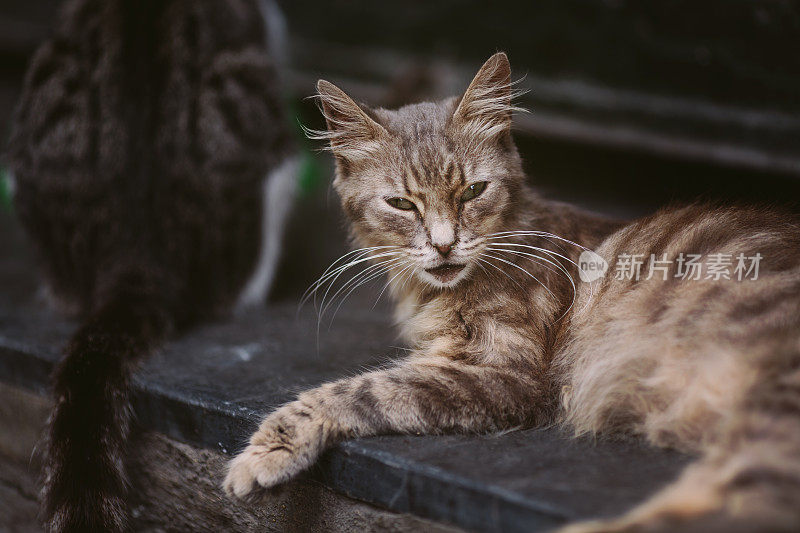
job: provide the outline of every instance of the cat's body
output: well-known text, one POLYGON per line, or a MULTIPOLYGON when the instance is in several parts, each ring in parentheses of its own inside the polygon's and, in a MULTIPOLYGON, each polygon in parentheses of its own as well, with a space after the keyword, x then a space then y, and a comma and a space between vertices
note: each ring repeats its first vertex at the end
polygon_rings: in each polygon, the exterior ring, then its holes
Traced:
POLYGON ((359 106, 327 81, 317 85, 329 130, 319 135, 329 141, 337 163, 336 188, 349 219, 355 244, 362 250, 351 257, 353 265, 369 256, 377 269, 387 270, 401 330, 413 349, 409 357, 389 367, 311 389, 266 418, 245 451, 232 461, 224 486, 237 497, 286 481, 311 464, 328 445, 343 439, 389 432, 425 433, 490 431, 562 422, 577 433, 638 434, 657 444, 701 452, 701 458, 673 485, 619 521, 578 526, 588 531, 665 530, 691 526, 723 531, 737 525, 749 530, 798 528, 800 520, 800 220, 761 208, 697 205, 665 210, 632 224, 623 224, 540 198, 527 184, 510 134, 511 112, 510 68, 504 54, 496 54, 484 65, 462 98, 390 111, 359 106), (576 262, 588 247, 608 262, 608 273, 591 282, 579 282, 576 262), (750 258, 760 254, 759 272, 739 278, 734 268, 738 254, 750 258), (678 271, 689 254, 702 254, 703 268, 699 280, 678 271), (645 258, 639 277, 625 275, 625 255, 645 258), (717 253, 731 257, 727 280, 713 265, 717 253), (670 261, 664 270, 647 271, 650 256, 670 261))
POLYGON ((256 3, 183 0, 78 0, 67 3, 53 37, 37 51, 25 80, 9 150, 9 160, 16 179, 15 207, 41 257, 48 292, 59 306, 79 315, 84 322, 69 344, 54 376, 56 406, 48 427, 43 482, 44 520, 53 531, 122 531, 127 523, 125 454, 130 418, 128 385, 131 371, 168 333, 225 311, 237 302, 246 305, 263 301, 275 266, 282 215, 291 201, 292 139, 282 108, 273 65, 266 51, 263 21, 256 3))

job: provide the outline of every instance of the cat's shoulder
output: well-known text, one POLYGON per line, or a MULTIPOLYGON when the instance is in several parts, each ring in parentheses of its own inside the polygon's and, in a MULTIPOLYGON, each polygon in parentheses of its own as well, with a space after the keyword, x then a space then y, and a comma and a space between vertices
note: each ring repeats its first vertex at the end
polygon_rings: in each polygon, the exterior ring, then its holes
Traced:
POLYGON ((771 240, 782 237, 800 239, 800 217, 787 206, 738 202, 697 201, 689 203, 674 203, 661 208, 653 213, 629 222, 607 237, 600 248, 607 249, 645 249, 653 251, 663 250, 677 243, 687 243, 688 248, 711 249, 724 242, 730 243, 738 239, 751 240, 755 238, 771 240))
POLYGON ((800 223, 800 216, 785 205, 738 202, 704 201, 696 201, 688 203, 672 203, 662 207, 653 213, 633 220, 622 226, 619 231, 634 231, 649 227, 658 226, 667 231, 704 224, 715 225, 733 224, 737 227, 748 226, 754 224, 767 225, 778 224, 785 227, 800 223))

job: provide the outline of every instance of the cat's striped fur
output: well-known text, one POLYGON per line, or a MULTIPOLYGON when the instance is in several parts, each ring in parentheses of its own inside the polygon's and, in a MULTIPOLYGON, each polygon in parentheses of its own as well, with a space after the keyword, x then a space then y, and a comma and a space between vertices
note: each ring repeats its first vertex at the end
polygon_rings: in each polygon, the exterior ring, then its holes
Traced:
POLYGON ((700 205, 667 209, 627 226, 539 197, 525 182, 520 160, 510 136, 511 109, 510 65, 502 52, 488 60, 462 98, 414 105, 392 111, 358 106, 331 83, 317 85, 330 132, 319 135, 329 140, 338 166, 334 184, 350 221, 355 245, 370 249, 387 270, 401 330, 414 351, 395 365, 313 388, 267 417, 245 451, 232 461, 224 486, 237 497, 287 481, 311 464, 327 446, 343 439, 389 432, 425 433, 490 431, 560 422, 580 433, 633 433, 659 444, 697 451, 702 455, 675 484, 618 521, 574 526, 576 531, 673 530, 678 527, 725 530, 734 524, 747 530, 797 528, 800 521, 800 222, 791 216, 759 208, 700 205), (663 278, 615 279, 616 258, 625 253, 676 259, 679 254, 762 254, 758 280, 686 280, 675 277, 676 262, 663 278), (595 250, 610 263, 609 273, 595 282, 572 284, 560 265, 577 281, 576 261, 584 247, 595 250), (460 202, 466 187, 486 181, 482 195, 460 202), (434 270, 443 263, 467 265, 452 278, 434 270), (396 196, 410 201, 416 208, 395 201, 396 196))

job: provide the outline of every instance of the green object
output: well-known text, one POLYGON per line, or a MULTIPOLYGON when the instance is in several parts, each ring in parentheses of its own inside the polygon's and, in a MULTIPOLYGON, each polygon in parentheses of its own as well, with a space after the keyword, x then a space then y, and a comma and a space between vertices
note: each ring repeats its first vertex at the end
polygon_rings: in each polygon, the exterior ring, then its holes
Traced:
POLYGON ((7 211, 11 211, 12 205, 12 186, 11 179, 6 168, 0 168, 0 210, 7 211))
POLYGON ((323 166, 320 162, 318 157, 311 147, 299 120, 299 113, 296 104, 292 101, 288 99, 288 104, 289 116, 294 118, 293 123, 295 133, 297 137, 301 153, 301 163, 297 178, 298 180, 298 188, 301 196, 306 197, 325 182, 324 177, 323 166))
POLYGON ((312 193, 322 182, 322 171, 321 166, 314 155, 305 146, 303 149, 301 164, 298 175, 298 186, 301 196, 305 197, 312 193))

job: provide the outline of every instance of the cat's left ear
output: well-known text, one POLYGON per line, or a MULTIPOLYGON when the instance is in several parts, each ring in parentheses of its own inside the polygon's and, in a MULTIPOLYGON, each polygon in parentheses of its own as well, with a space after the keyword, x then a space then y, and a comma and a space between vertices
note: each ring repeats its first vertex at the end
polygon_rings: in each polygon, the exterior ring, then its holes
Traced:
POLYGON ((497 138, 510 134, 513 110, 512 96, 511 69, 507 54, 499 52, 489 58, 480 69, 459 101, 452 118, 452 124, 461 130, 466 135, 483 138, 497 138))

